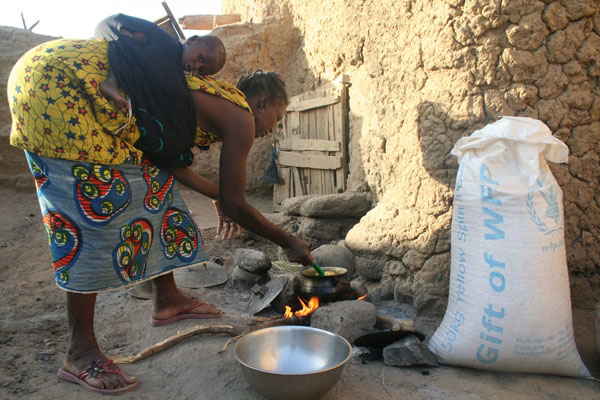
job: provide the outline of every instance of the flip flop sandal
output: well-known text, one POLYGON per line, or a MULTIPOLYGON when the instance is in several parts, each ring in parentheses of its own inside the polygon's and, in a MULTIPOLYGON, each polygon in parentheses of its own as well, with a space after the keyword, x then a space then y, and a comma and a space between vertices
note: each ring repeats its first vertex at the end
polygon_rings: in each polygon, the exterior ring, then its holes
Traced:
POLYGON ((109 395, 115 395, 131 391, 136 389, 139 387, 139 383, 135 382, 123 387, 115 389, 105 389, 92 386, 84 380, 89 376, 95 377, 100 373, 111 373, 123 376, 118 365, 114 364, 112 360, 108 360, 105 364, 100 360, 96 361, 92 361, 89 367, 76 375, 63 369, 62 367, 57 371, 57 376, 62 379, 69 382, 76 383, 80 385, 87 390, 92 392, 109 395))
POLYGON ((194 299, 194 302, 187 308, 181 312, 167 319, 162 320, 160 319, 151 318, 150 322, 154 326, 162 326, 167 325, 176 321, 183 319, 210 319, 217 318, 221 317, 222 313, 220 311, 218 314, 212 313, 191 313, 191 311, 202 305, 207 304, 194 299))

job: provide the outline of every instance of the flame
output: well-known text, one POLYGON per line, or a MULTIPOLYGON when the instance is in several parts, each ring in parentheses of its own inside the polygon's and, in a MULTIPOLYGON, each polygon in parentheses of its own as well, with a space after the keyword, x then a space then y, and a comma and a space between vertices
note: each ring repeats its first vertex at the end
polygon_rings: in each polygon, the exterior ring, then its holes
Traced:
POLYGON ((358 300, 363 300, 369 295, 367 294, 366 294, 362 296, 357 299, 358 300))
POLYGON ((293 316, 307 316, 316 310, 319 306, 319 297, 313 296, 306 304, 299 296, 298 299, 302 307, 301 309, 292 313, 290 306, 285 306, 285 310, 284 317, 286 318, 290 318, 293 316))

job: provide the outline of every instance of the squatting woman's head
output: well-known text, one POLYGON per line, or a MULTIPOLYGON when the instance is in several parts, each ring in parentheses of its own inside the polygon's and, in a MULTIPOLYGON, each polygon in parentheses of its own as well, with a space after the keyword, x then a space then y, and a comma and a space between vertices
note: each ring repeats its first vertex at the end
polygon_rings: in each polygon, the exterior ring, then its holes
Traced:
POLYGON ((263 72, 261 69, 256 71, 242 76, 238 82, 237 86, 245 95, 254 115, 255 121, 255 136, 260 137, 264 136, 273 131, 277 123, 282 119, 288 104, 288 98, 284 81, 280 77, 276 72, 263 72))

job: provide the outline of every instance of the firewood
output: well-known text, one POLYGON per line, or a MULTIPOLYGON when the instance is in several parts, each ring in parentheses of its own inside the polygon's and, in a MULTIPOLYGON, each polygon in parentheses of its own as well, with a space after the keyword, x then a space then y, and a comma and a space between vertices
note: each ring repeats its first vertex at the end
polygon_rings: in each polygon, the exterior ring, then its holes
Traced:
POLYGON ((414 321, 409 319, 400 319, 384 316, 377 314, 375 327, 382 330, 400 330, 412 332, 415 332, 414 321))
MULTIPOLYGON (((216 334, 225 333, 234 336, 233 340, 238 339, 251 332, 261 329, 271 327, 289 325, 308 325, 309 318, 303 317, 294 317, 290 318, 267 319, 264 323, 255 326, 231 325, 197 325, 177 333, 159 342, 144 349, 136 354, 127 356, 114 356, 110 358, 117 364, 132 363, 141 360, 165 350, 174 345, 194 336, 204 334, 216 334)), ((223 352, 232 340, 228 340, 224 347, 219 352, 223 352)))
POLYGON ((284 318, 283 316, 264 317, 258 316, 253 316, 250 321, 250 324, 254 325, 255 324, 264 323, 270 321, 278 320, 284 318))
POLYGON ((162 341, 148 347, 142 350, 136 354, 123 357, 119 356, 114 356, 111 358, 115 364, 132 363, 141 360, 158 353, 184 340, 196 335, 214 333, 225 333, 237 336, 244 332, 245 327, 238 325, 197 325, 182 331, 180 331, 162 341))

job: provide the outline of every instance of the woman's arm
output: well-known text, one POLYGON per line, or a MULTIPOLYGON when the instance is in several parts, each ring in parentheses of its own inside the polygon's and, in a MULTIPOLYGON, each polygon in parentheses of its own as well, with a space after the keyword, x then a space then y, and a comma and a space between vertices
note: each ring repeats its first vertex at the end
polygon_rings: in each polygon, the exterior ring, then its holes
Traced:
POLYGON ((190 167, 186 167, 182 168, 174 168, 170 170, 176 180, 193 190, 206 196, 214 200, 218 200, 218 186, 214 183, 198 174, 190 167))
POLYGON ((193 90, 193 94, 199 126, 204 129, 211 130, 216 130, 221 133, 223 141, 220 158, 220 172, 218 196, 220 206, 222 211, 245 229, 253 232, 285 248, 293 251, 295 259, 307 265, 313 261, 306 243, 272 223, 245 200, 247 158, 254 139, 254 122, 249 112, 230 102, 212 95, 193 90))
POLYGON ((222 238, 228 240, 233 238, 235 234, 241 235, 242 229, 230 218, 221 211, 218 200, 218 186, 209 180, 199 175, 190 167, 186 167, 182 168, 174 168, 170 170, 176 180, 191 189, 212 199, 217 214, 218 224, 216 235, 222 235, 222 238))

